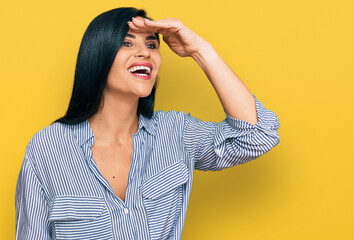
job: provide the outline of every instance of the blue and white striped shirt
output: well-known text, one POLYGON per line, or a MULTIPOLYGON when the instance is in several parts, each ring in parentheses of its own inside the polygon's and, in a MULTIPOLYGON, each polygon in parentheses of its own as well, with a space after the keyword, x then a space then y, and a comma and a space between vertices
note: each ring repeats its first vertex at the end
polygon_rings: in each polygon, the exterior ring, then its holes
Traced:
POLYGON ((265 153, 279 143, 279 137, 277 131, 279 124, 276 114, 268 110, 256 98, 256 107, 259 121, 255 125, 227 116, 221 123, 203 122, 182 112, 155 112, 151 120, 140 115, 138 131, 133 135, 133 151, 125 202, 117 197, 107 181, 101 174, 92 156, 91 147, 94 143, 94 136, 88 121, 75 125, 68 125, 57 123, 47 127, 34 135, 27 147, 22 167, 19 175, 16 192, 16 239, 26 240, 31 239, 39 240, 56 239, 95 239, 99 240, 112 239, 134 239, 138 240, 153 239, 181 239, 182 231, 192 184, 193 170, 218 170, 247 162, 265 153))

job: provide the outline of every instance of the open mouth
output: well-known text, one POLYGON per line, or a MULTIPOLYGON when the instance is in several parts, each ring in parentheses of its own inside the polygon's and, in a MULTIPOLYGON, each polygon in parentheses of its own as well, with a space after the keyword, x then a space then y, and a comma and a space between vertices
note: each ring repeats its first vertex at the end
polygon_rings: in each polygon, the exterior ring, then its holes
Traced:
POLYGON ((136 64, 132 64, 128 69, 128 71, 136 77, 144 79, 149 79, 152 69, 152 65, 149 63, 144 63, 138 64, 140 63, 134 63, 136 64))

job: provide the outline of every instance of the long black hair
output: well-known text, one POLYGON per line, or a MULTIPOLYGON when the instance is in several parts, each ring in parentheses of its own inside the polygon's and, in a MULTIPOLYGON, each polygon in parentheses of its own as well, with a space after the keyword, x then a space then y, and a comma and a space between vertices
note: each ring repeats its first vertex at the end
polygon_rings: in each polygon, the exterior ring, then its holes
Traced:
MULTIPOLYGON (((133 17, 141 16, 147 18, 145 10, 130 8, 117 8, 103 13, 99 15, 90 23, 85 32, 81 43, 77 59, 74 83, 71 99, 66 113, 63 117, 56 120, 55 122, 59 122, 67 124, 76 124, 86 120, 98 111, 103 95, 103 91, 106 85, 108 75, 116 55, 129 29, 127 21, 131 21, 133 17)), ((149 118, 151 118, 153 114, 156 86, 155 84, 149 96, 139 99, 138 108, 137 113, 149 118)), ((159 41, 157 32, 156 36, 159 41)))

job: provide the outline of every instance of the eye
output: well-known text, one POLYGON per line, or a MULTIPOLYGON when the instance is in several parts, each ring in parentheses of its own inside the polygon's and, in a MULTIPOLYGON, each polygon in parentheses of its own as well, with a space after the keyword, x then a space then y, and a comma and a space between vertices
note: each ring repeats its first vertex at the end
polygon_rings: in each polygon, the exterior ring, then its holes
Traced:
POLYGON ((150 43, 146 45, 148 47, 146 48, 152 49, 156 49, 157 48, 156 44, 152 43, 150 43))
POLYGON ((131 47, 133 45, 129 42, 127 41, 123 41, 125 42, 122 42, 121 46, 127 47, 131 47))

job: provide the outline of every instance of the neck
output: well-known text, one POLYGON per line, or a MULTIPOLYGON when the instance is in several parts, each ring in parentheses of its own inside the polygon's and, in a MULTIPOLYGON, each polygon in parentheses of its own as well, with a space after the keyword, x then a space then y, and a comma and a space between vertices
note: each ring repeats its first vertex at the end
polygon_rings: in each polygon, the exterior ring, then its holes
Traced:
POLYGON ((124 142, 128 139, 131 139, 132 135, 138 130, 138 120, 137 109, 139 98, 135 97, 119 96, 116 94, 111 94, 104 92, 104 101, 102 101, 99 110, 93 116, 89 118, 89 122, 96 139, 110 143, 117 143, 124 142))

